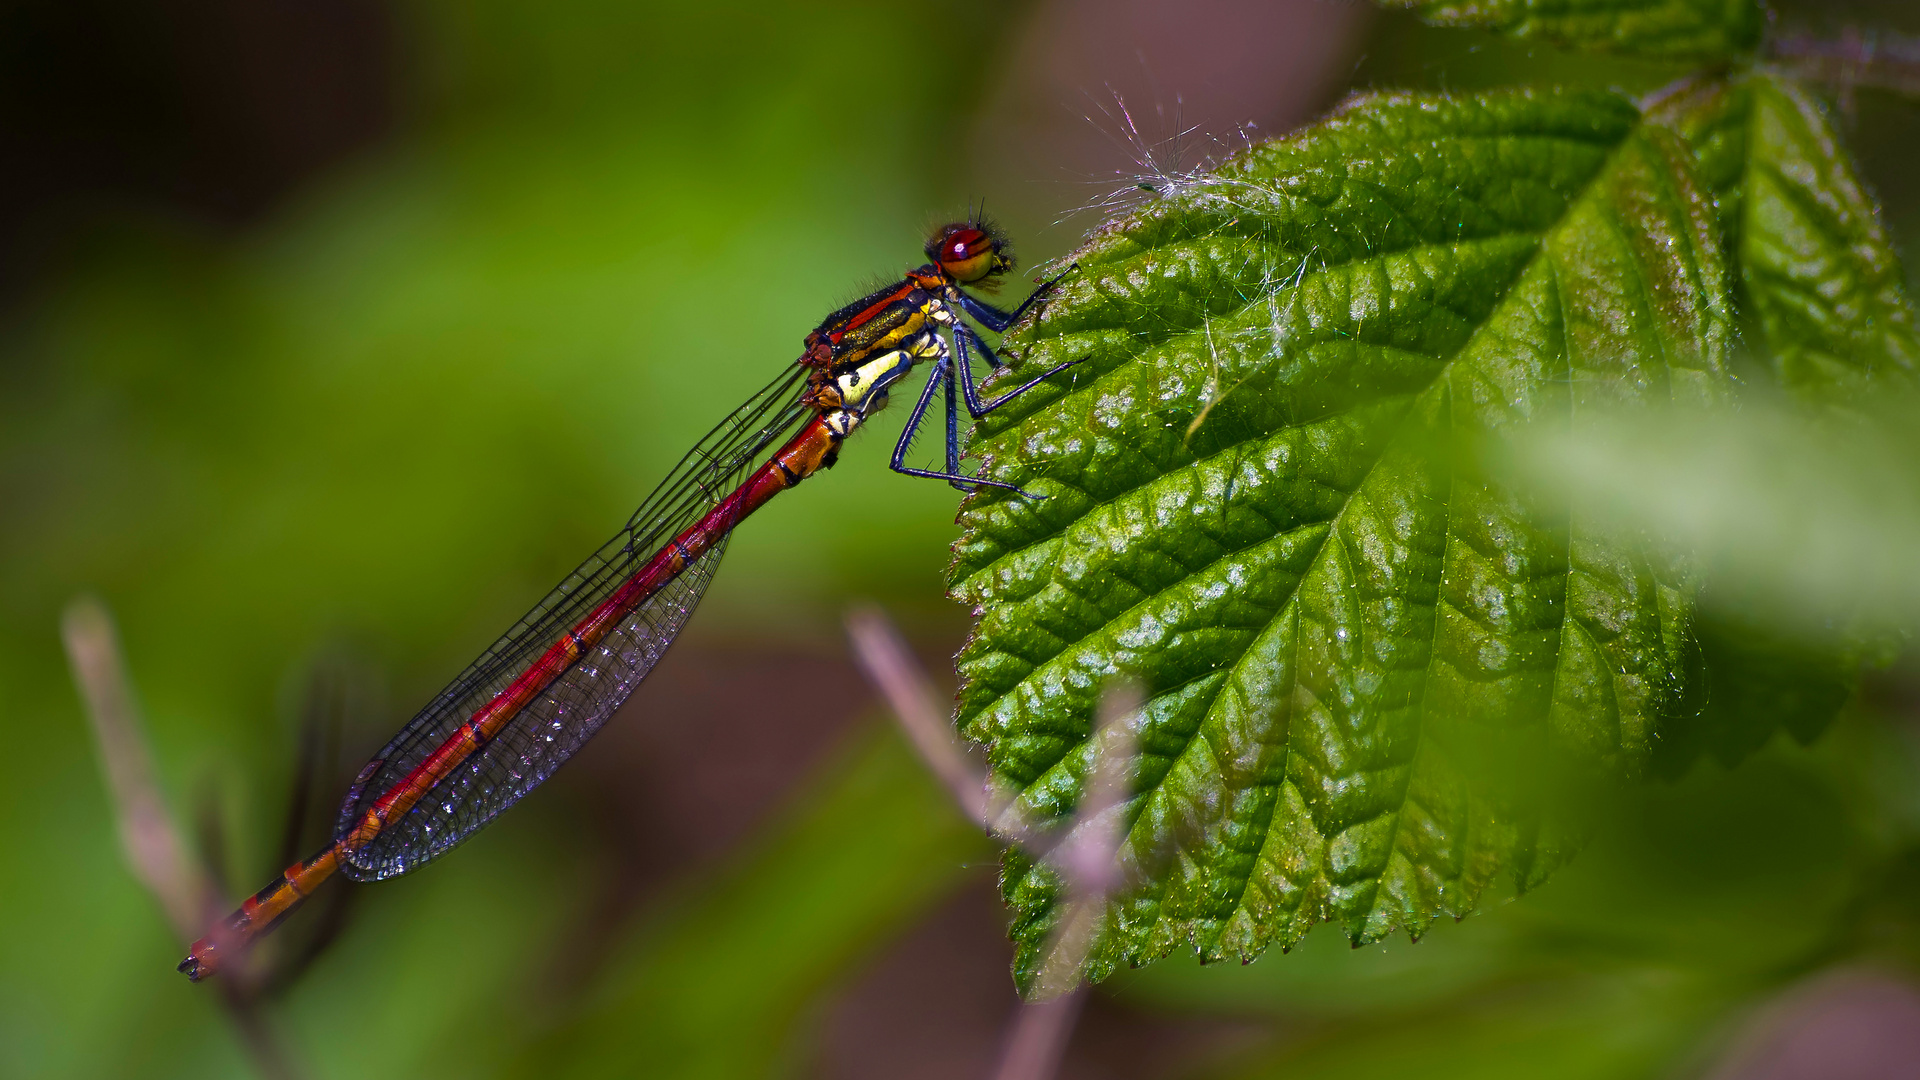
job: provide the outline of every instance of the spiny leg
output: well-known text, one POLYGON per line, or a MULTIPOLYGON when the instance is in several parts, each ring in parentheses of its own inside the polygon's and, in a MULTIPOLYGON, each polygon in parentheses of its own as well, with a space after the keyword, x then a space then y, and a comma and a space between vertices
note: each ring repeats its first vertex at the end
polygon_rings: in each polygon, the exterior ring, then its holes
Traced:
MULTIPOLYGON (((961 469, 961 458, 959 446, 958 415, 958 405, 955 388, 957 380, 949 372, 943 383, 945 402, 945 432, 946 468, 950 473, 959 474, 961 469)), ((953 480, 952 485, 964 491, 975 490, 972 485, 953 480)))
POLYGON ((994 369, 1004 366, 977 333, 963 323, 956 323, 953 332, 959 378, 969 413, 976 419, 983 418, 996 409, 1054 375, 1084 361, 1072 360, 1056 365, 1023 384, 992 400, 982 399, 975 384, 971 367, 971 349, 978 349, 994 369))
POLYGON ((907 466, 905 462, 913 438, 920 426, 942 380, 951 380, 950 357, 942 357, 935 362, 926 387, 908 417, 905 427, 893 453, 890 466, 895 471, 904 475, 946 480, 965 492, 981 485, 1006 489, 1030 498, 1042 498, 1012 484, 984 478, 962 475, 958 471, 957 421, 954 409, 949 405, 948 459, 950 472, 944 472, 919 469, 907 466))
POLYGON ((1065 276, 1079 268, 1077 262, 1041 284, 1014 309, 1009 312, 987 303, 958 288, 949 289, 967 314, 995 333, 1002 333, 1035 305, 1042 302, 1065 276))

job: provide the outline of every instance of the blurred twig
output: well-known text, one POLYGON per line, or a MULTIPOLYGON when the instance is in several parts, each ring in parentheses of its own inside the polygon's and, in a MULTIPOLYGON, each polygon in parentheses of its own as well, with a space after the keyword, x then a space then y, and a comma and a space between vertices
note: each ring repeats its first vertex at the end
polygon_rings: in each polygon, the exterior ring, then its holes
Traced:
POLYGON ((886 701, 923 762, 953 796, 967 816, 986 831, 1006 841, 1044 848, 1050 839, 1045 830, 1031 823, 1017 800, 995 800, 984 770, 976 766, 954 733, 933 685, 888 617, 878 607, 862 606, 850 609, 845 620, 857 663, 886 701))
POLYGON ((1055 1076, 1082 1008, 1084 995, 1076 991, 1051 1000, 1023 1002, 1018 1009, 1004 1046, 1001 1060, 995 1073, 995 1080, 1050 1080, 1055 1076))
POLYGON ((69 604, 62 621, 63 636, 73 674, 91 722, 109 794, 114 804, 123 852, 136 878, 159 902, 177 937, 190 942, 219 914, 218 889, 190 862, 160 793, 110 615, 98 601, 86 597, 69 604))
POLYGON ((1032 828, 1015 809, 991 806, 985 776, 970 763, 941 711, 931 684, 887 617, 876 608, 859 608, 849 613, 846 624, 860 665, 886 699, 917 751, 976 823, 1006 839, 1031 846, 1058 839, 1042 856, 1062 874, 1068 894, 1062 915, 1045 949, 1030 1002, 1023 1003, 1012 1024, 996 1074, 997 1080, 1048 1080, 1055 1074, 1081 1009, 1083 973, 1110 895, 1122 882, 1118 854, 1125 837, 1123 813, 1136 746, 1135 722, 1143 701, 1138 687, 1124 683, 1109 687, 1102 697, 1092 738, 1093 756, 1075 815, 1064 827, 1048 833, 1032 828))
POLYGON ((1049 1080, 1055 1075, 1079 1013, 1085 990, 1081 980, 1110 896, 1122 881, 1118 857, 1125 835, 1122 807, 1129 793, 1131 763, 1135 755, 1135 717, 1142 707, 1139 687, 1120 682, 1103 693, 1093 735, 1094 755, 1068 835, 1048 857, 1066 881, 1068 895, 1064 910, 1043 954, 1030 1001, 1022 1003, 1005 1046, 995 1080, 1049 1080))
POLYGON ((1777 62, 1800 77, 1839 88, 1843 109, 1850 112, 1852 90, 1865 86, 1920 97, 1920 39, 1884 32, 1863 31, 1849 27, 1836 38, 1822 38, 1804 34, 1787 34, 1773 40, 1770 51, 1777 62))
POLYGON ((1136 752, 1133 720, 1141 709, 1141 694, 1135 685, 1118 682, 1103 693, 1093 735, 1094 753, 1074 819, 1066 839, 1047 857, 1064 877, 1068 891, 1067 906, 1048 944, 1035 986, 1035 996, 1043 999, 1069 993, 1077 987, 1109 895, 1120 885, 1120 868, 1117 857, 1125 837, 1123 806, 1129 793, 1130 768, 1136 752))
POLYGON ((868 678, 882 694, 919 756, 957 801, 968 817, 983 828, 992 830, 985 773, 976 768, 954 736, 929 680, 889 618, 877 607, 863 606, 850 609, 845 620, 856 660, 868 678))
MULTIPOLYGON (((92 726, 125 857, 136 879, 156 898, 182 945, 193 940, 222 913, 221 894, 205 868, 190 858, 160 793, 145 735, 110 614, 99 601, 84 596, 70 603, 62 619, 63 638, 73 674, 92 726)), ((274 1080, 296 1080, 301 1074, 260 1014, 250 980, 237 970, 222 981, 220 988, 229 1016, 260 1073, 274 1080)))

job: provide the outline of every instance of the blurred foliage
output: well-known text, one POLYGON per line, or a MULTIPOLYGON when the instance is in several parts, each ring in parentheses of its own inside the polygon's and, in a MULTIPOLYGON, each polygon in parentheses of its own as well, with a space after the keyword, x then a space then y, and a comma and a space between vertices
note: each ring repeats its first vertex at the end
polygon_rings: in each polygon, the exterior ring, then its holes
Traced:
POLYGON ((1653 117, 1683 134, 1694 149, 1702 177, 1719 201, 1746 314, 1752 323, 1747 347, 1767 369, 1752 381, 1756 389, 1772 387, 1810 403, 1840 408, 1875 401, 1890 388, 1908 388, 1920 363, 1920 347, 1903 267, 1839 137, 1809 89, 1776 73, 1757 72, 1730 79, 1699 79, 1678 86, 1652 104, 1653 117))
POLYGON ((836 763, 816 790, 802 792, 790 821, 774 826, 731 871, 674 904, 674 910, 609 960, 607 984, 592 989, 585 1008, 536 1042, 508 1074, 535 1077, 629 1076, 644 1073, 713 1078, 762 1075, 804 1060, 804 1028, 815 1003, 875 939, 894 931, 946 893, 967 865, 988 858, 991 845, 920 766, 896 731, 865 738, 848 761, 836 763))
MULTIPOLYGON (((247 1069, 212 997, 171 972, 179 947, 117 860, 112 826, 56 639, 59 608, 76 590, 95 590, 115 608, 176 808, 211 800, 228 831, 236 895, 271 874, 296 726, 274 706, 310 655, 345 637, 391 675, 396 706, 417 703, 620 523, 652 480, 720 415, 794 357, 818 315, 915 258, 929 211, 966 205, 965 174, 920 164, 946 152, 961 110, 991 69, 952 66, 934 93, 902 93, 901 70, 845 57, 912 55, 925 40, 1003 34, 1009 10, 992 2, 955 13, 877 4, 576 5, 421 5, 401 10, 413 84, 403 138, 312 192, 271 227, 227 245, 166 220, 127 215, 103 222, 63 275, 10 320, 0 358, 0 609, 0 666, 13 748, 34 764, 0 795, 0 815, 16 832, 0 895, 11 928, 0 970, 0 1070, 21 1075, 206 1075, 247 1069)), ((569 819, 564 783, 432 873, 371 894, 353 930, 284 1001, 296 1051, 323 1075, 468 1075, 511 1026, 472 1023, 537 990, 544 957, 597 886, 582 845, 552 831, 569 819)), ((881 455, 849 453, 841 466, 742 532, 693 634, 744 633, 803 649, 834 630, 840 596, 866 594, 925 619, 955 619, 939 591, 954 502, 940 484, 894 484, 881 455)), ((362 753, 402 717, 363 718, 362 753)))
MULTIPOLYGON (((236 896, 270 874, 298 744, 296 689, 342 640, 388 675, 396 708, 420 701, 620 522, 649 483, 714 419, 789 359, 819 315, 913 258, 928 213, 975 196, 953 151, 1021 8, 1001 2, 938 10, 879 4, 521 5, 493 2, 401 6, 403 117, 396 137, 236 243, 131 211, 105 216, 0 331, 0 676, 21 768, 0 797, 12 841, 0 878, 0 1075, 248 1076, 252 1066, 213 995, 172 973, 179 945, 125 870, 55 635, 59 609, 76 590, 98 591, 117 611, 173 805, 215 821, 236 896)), ((1591 849, 1527 898, 1406 942, 1355 949, 1331 926, 1249 967, 1163 964, 1117 977, 1110 991, 1135 1009, 1250 1018, 1270 1033, 1256 1049, 1193 1062, 1211 1075, 1653 1075, 1709 1054, 1749 1004, 1805 972, 1862 955, 1911 965, 1918 771, 1909 732, 1861 702, 1831 721, 1856 662, 1910 617, 1911 452, 1892 434, 1910 415, 1868 383, 1835 420, 1812 421, 1791 401, 1724 425, 1612 417, 1491 462, 1503 479, 1605 501, 1652 534, 1709 552, 1705 613, 1730 595, 1778 659, 1821 666, 1842 689, 1774 713, 1674 755, 1676 782, 1599 792, 1591 849), (1771 735, 1776 721, 1816 743, 1804 752, 1771 735)), ((367 890, 351 928, 270 1013, 314 1076, 632 1075, 765 1076, 804 1072, 812 1019, 887 938, 928 910, 984 851, 890 733, 867 728, 820 768, 742 849, 640 907, 581 975, 555 969, 608 884, 568 775, 429 872, 367 890)), ((1697 178, 1728 208, 1718 219, 1736 272, 1771 244, 1773 308, 1740 271, 1728 283, 1754 353, 1738 394, 1778 389, 1770 373, 1887 366, 1817 334, 1887 328, 1903 276, 1826 114, 1798 87, 1745 76, 1711 84, 1727 107, 1659 121, 1692 140, 1697 178), (1834 295, 1881 308, 1819 307, 1834 295)), ((877 596, 922 625, 956 620, 937 594, 953 528, 951 492, 884 473, 885 419, 864 449, 743 529, 690 637, 732 635, 799 649, 819 649, 846 594, 877 596)), ((1386 21, 1360 79, 1471 84, 1550 80, 1645 93, 1686 72, 1672 57, 1748 33, 1737 20, 1658 56, 1569 56, 1503 44, 1502 29, 1447 33, 1386 21)), ((1196 446, 1246 421, 1260 388, 1186 347, 1168 432, 1179 437, 1210 393, 1196 446)), ((1661 136, 1617 104, 1628 145, 1664 169, 1661 136)), ((375 746, 402 716, 373 713, 348 736, 375 746)), ((1745 5, 1673 2, 1659 11, 1738 15, 1745 5)), ((1070 770, 1048 798, 1071 804, 1070 770)), ((1879 148, 1889 177, 1910 161, 1879 148)))
POLYGON ((1383 5, 1410 8, 1424 19, 1439 25, 1493 29, 1522 39, 1537 39, 1553 45, 1642 56, 1705 62, 1730 60, 1747 53, 1758 43, 1765 16, 1758 0, 1581 0, 1577 2, 1544 4, 1529 0, 1382 0, 1383 5))
POLYGON ((1857 713, 1812 752, 1777 744, 1736 770, 1706 765, 1674 785, 1642 785, 1612 793, 1603 806, 1611 825, 1579 859, 1541 889, 1468 920, 1438 925, 1416 945, 1394 942, 1355 949, 1334 927, 1322 927, 1279 963, 1202 968, 1165 964, 1117 978, 1120 996, 1166 1008, 1272 1012, 1295 1021, 1290 1033, 1215 1070, 1219 1076, 1398 1076, 1414 1066, 1432 1074, 1493 1077, 1537 1075, 1614 1076, 1668 1075, 1676 1061, 1701 1060, 1732 1036, 1728 1015, 1781 982, 1853 954, 1867 941, 1911 961, 1913 939, 1879 939, 1888 902, 1909 929, 1915 912, 1911 894, 1888 888, 1889 871, 1911 876, 1913 744, 1857 713))

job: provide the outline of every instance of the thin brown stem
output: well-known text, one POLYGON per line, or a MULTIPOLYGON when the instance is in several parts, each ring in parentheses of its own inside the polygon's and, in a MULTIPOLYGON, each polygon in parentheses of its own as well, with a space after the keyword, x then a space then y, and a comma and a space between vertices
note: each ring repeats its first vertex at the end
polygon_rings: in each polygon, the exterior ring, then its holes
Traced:
POLYGON ((991 829, 985 774, 970 761, 947 721, 936 691, 890 619, 878 607, 864 606, 849 610, 844 620, 857 662, 871 683, 879 690, 922 761, 960 805, 968 817, 983 828, 991 829))
POLYGON ((1133 720, 1139 713, 1142 699, 1137 687, 1121 682, 1103 693, 1093 736, 1093 758, 1068 836, 1047 857, 1064 877, 1069 895, 1061 919, 1050 940, 1034 986, 1034 997, 1043 1000, 1074 992, 1079 986, 1111 894, 1122 884, 1122 869, 1118 857, 1125 838, 1124 804, 1130 792, 1130 771, 1137 743, 1133 720))
POLYGON ((269 1080, 303 1080, 304 1074, 291 1057, 287 1049, 268 1023, 261 1009, 259 996, 238 980, 225 980, 220 989, 229 1018, 260 1075, 269 1080))
POLYGON ((1136 723, 1142 700, 1138 687, 1118 682, 1103 693, 1092 738, 1094 754, 1069 834, 1047 857, 1067 882, 1068 896, 1060 921, 1049 939, 1033 988, 1033 999, 1020 1005, 995 1080, 1050 1080, 1056 1074, 1086 994, 1082 979, 1111 894, 1123 883, 1119 855, 1125 836, 1123 809, 1131 787, 1131 768, 1137 744, 1136 723))
POLYGON ((159 791, 138 710, 127 678, 111 616, 98 601, 84 597, 69 604, 62 621, 63 636, 73 675, 89 716, 109 795, 113 802, 123 852, 135 877, 158 901, 177 936, 189 942, 219 914, 218 891, 210 880, 194 868, 159 791))
MULTIPOLYGON (((135 878, 157 899, 179 941, 189 942, 223 913, 219 890, 204 867, 189 855, 161 794, 131 682, 127 674, 112 617, 98 600, 84 597, 71 602, 62 619, 62 634, 72 671, 92 727, 125 858, 135 878)), ((270 1080, 299 1080, 302 1074, 261 1013, 252 980, 241 969, 225 976, 219 991, 239 1038, 259 1072, 270 1080)))
POLYGON ((1119 855, 1126 836, 1124 805, 1130 794, 1143 694, 1132 683, 1116 683, 1103 692, 1090 742, 1093 756, 1073 819, 1060 828, 1044 831, 1030 826, 1015 804, 997 808, 989 797, 986 779, 972 764, 952 731, 930 681, 884 613, 871 607, 851 610, 845 620, 858 664, 888 703, 921 758, 977 824, 1009 841, 1046 849, 1041 856, 1062 874, 1068 893, 1059 922, 1045 948, 1031 999, 1020 1006, 1009 1031, 995 1080, 1050 1080, 1056 1074, 1083 1003, 1085 968, 1097 939, 1109 896, 1124 883, 1119 855))
POLYGON ((1084 1003, 1084 994, 1075 992, 1051 1000, 1023 1002, 1015 1015, 994 1080, 1051 1080, 1056 1075, 1084 1003))

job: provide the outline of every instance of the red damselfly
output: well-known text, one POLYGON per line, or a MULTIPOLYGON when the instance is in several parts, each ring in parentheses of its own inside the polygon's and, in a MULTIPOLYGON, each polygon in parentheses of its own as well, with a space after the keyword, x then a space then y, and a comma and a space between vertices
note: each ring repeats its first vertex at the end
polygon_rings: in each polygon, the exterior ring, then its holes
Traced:
POLYGON ((1071 365, 1060 364, 991 401, 980 397, 971 364, 978 358, 997 370, 1002 364, 967 320, 1000 333, 1046 297, 1058 278, 1047 281, 1011 312, 983 302, 962 287, 991 287, 1015 265, 1004 239, 982 219, 939 228, 925 246, 928 263, 831 315, 808 335, 798 363, 729 416, 692 449, 609 542, 567 577, 427 705, 362 769, 346 794, 331 843, 311 858, 290 867, 193 945, 178 969, 198 981, 277 923, 335 872, 363 882, 409 873, 453 848, 541 783, 603 725, 659 660, 701 599, 735 526, 774 496, 833 463, 843 441, 886 401, 890 388, 924 360, 932 369, 891 458, 898 473, 946 480, 962 490, 1011 484, 961 474, 956 392, 976 419, 1071 365), (942 389, 946 411, 945 471, 908 467, 910 442, 942 389))

